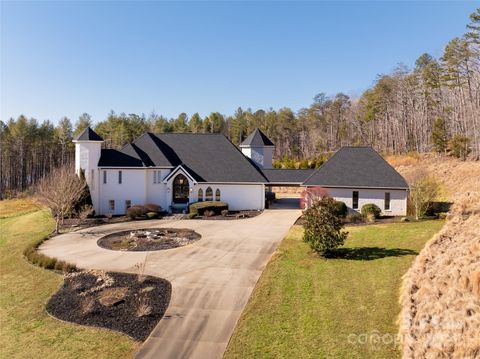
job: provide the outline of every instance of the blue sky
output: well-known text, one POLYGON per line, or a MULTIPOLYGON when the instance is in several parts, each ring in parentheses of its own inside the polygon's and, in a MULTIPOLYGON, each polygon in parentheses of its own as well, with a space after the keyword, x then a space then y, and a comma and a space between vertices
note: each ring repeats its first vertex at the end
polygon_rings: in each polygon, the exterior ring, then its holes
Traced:
POLYGON ((310 104, 314 95, 321 92, 332 94, 340 91, 356 96, 372 84, 378 74, 390 72, 400 61, 411 67, 419 55, 425 51, 440 57, 444 45, 452 38, 463 34, 470 15, 480 2, 200 2, 109 2, 105 1, 75 2, 1 2, 1 120, 22 114, 42 120, 49 119, 56 122, 63 116, 76 120, 81 113, 88 112, 97 121, 104 120, 109 111, 147 114, 153 111, 173 118, 181 112, 207 114, 213 111, 231 115, 237 107, 257 109, 289 107, 296 111, 310 104))

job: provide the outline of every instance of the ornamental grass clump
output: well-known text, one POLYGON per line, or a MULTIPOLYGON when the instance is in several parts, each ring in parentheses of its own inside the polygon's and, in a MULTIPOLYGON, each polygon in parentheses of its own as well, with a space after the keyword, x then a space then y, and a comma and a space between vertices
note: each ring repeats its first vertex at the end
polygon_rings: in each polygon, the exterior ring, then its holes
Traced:
POLYGON ((337 248, 342 245, 347 237, 348 233, 342 231, 343 225, 342 221, 338 215, 337 210, 337 205, 335 200, 328 196, 323 196, 313 202, 309 209, 304 211, 304 234, 303 239, 314 251, 323 256, 327 257, 332 256, 337 248))

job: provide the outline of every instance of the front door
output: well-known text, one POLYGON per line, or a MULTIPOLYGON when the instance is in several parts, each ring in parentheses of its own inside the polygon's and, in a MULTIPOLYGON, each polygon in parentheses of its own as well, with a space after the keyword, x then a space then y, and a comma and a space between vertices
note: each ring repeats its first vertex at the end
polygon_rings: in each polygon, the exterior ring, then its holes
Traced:
POLYGON ((189 183, 186 177, 182 174, 178 174, 175 178, 173 182, 173 200, 172 198, 173 203, 187 203, 189 198, 189 183))

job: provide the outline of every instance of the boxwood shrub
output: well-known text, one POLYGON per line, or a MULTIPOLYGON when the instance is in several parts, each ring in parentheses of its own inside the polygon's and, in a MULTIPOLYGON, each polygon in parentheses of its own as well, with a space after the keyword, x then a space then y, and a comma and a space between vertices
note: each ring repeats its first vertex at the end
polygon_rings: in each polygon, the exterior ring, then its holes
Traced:
POLYGON ((194 214, 199 215, 201 216, 205 214, 205 211, 213 212, 216 215, 221 215, 222 211, 227 210, 228 210, 228 204, 224 202, 218 201, 206 201, 202 202, 197 202, 193 203, 188 206, 188 210, 189 214, 194 214))
POLYGON ((363 216, 367 218, 370 217, 377 218, 379 217, 381 213, 381 209, 376 205, 372 203, 368 203, 364 205, 363 205, 361 209, 361 212, 363 216))

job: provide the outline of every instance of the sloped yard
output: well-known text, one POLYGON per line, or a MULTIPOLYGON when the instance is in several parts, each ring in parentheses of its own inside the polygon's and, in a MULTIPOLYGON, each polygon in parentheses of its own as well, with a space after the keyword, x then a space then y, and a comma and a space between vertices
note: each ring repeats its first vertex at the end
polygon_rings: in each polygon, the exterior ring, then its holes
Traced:
MULTIPOLYGON (((45 309, 45 304, 52 294, 56 292, 63 282, 62 275, 33 266, 23 259, 22 251, 29 243, 49 234, 55 225, 47 211, 41 210, 23 205, 20 211, 28 213, 13 217, 16 212, 9 207, 2 207, 2 212, 6 215, 0 221, 0 316, 1 320, 0 339, 1 356, 7 358, 130 358, 138 344, 124 335, 109 331, 64 323, 49 316, 45 309)), ((0 206, 9 203, 2 200, 0 206)))
POLYGON ((393 344, 399 328, 396 323, 400 309, 399 296, 402 275, 406 272, 415 256, 429 239, 443 226, 444 221, 424 221, 426 222, 386 224, 347 228, 350 234, 345 246, 343 258, 325 260, 312 253, 302 241, 302 227, 296 225, 292 228, 262 275, 231 339, 225 358, 246 357, 279 358, 336 358, 340 357, 357 358, 391 358, 400 356, 399 348, 393 344))

